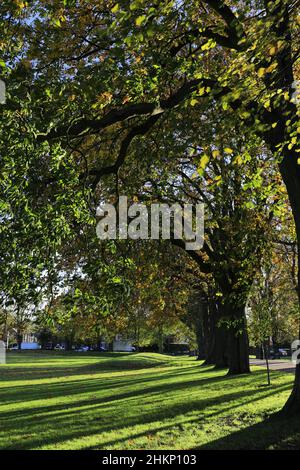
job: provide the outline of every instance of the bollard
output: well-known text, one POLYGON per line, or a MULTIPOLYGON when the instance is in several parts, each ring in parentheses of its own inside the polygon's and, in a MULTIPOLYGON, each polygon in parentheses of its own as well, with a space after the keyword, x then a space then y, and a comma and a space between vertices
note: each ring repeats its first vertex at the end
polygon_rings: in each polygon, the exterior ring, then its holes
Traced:
POLYGON ((2 341, 0 341, 0 364, 6 364, 6 347, 4 342, 2 341))

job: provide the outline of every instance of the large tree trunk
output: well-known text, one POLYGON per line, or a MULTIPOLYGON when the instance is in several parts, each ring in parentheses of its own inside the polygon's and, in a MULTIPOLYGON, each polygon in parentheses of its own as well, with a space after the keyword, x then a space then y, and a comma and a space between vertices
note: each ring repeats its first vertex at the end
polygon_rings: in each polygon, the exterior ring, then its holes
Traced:
POLYGON ((18 332, 16 336, 17 343, 18 349, 19 350, 21 350, 21 347, 23 339, 23 334, 19 332, 18 332))
POLYGON ((235 294, 224 300, 222 305, 223 311, 223 320, 227 326, 228 330, 228 336, 227 351, 229 367, 228 375, 233 375, 250 373, 249 354, 249 347, 247 329, 245 310, 246 310, 246 306, 239 303, 236 305, 234 298, 238 298, 236 292, 235 294))
POLYGON ((163 326, 161 325, 159 325, 158 338, 158 352, 161 354, 165 353, 164 352, 164 341, 163 326))
POLYGON ((201 319, 199 319, 195 324, 195 330, 197 346, 197 360, 205 360, 206 356, 205 349, 204 340, 204 336, 203 325, 201 319))
POLYGON ((197 347, 197 360, 205 360, 207 353, 207 343, 209 331, 208 330, 208 307, 207 302, 200 297, 197 301, 197 310, 193 312, 193 323, 196 337, 197 347))
POLYGON ((214 348, 215 360, 215 368, 218 369, 227 368, 229 364, 228 359, 228 332, 226 328, 222 325, 217 325, 215 329, 215 344, 214 348))
POLYGON ((208 329, 207 331, 208 325, 208 309, 207 302, 203 302, 201 298, 200 303, 200 315, 195 320, 195 330, 197 346, 197 360, 205 360, 207 355, 207 351, 208 329))
MULTIPOLYGON (((287 189, 290 203, 292 210, 296 228, 298 255, 298 298, 300 307, 300 196, 300 167, 298 160, 300 154, 296 152, 297 148, 288 149, 291 137, 288 127, 297 129, 298 123, 297 108, 295 104, 290 101, 281 102, 280 113, 278 115, 278 104, 273 116, 277 122, 277 126, 273 131, 271 130, 265 135, 265 139, 276 157, 279 147, 283 146, 282 155, 283 158, 279 166, 282 177, 287 189)), ((290 25, 289 8, 287 2, 280 1, 273 4, 270 1, 271 10, 274 16, 272 29, 277 35, 279 40, 284 39, 284 46, 276 56, 277 64, 275 75, 271 81, 270 79, 271 88, 275 89, 286 89, 291 93, 292 86, 294 79, 293 68, 292 37, 290 25)), ((289 398, 282 411, 285 413, 299 413, 300 409, 300 365, 297 363, 293 389, 289 398)), ((299 144, 297 144, 298 149, 299 151, 299 144)))
MULTIPOLYGON (((287 152, 280 165, 281 174, 287 189, 296 227, 298 255, 298 291, 299 307, 300 305, 300 231, 300 166, 298 163, 299 154, 295 152, 287 152)), ((300 412, 300 364, 296 364, 295 380, 292 392, 282 411, 284 413, 292 414, 300 412)), ((299 333, 299 339, 300 337, 300 331, 299 333)))
POLYGON ((211 300, 209 304, 209 336, 208 348, 206 358, 204 365, 215 365, 215 367, 219 369, 228 367, 227 346, 227 340, 228 332, 224 325, 219 324, 222 314, 222 310, 220 304, 215 301, 216 300, 211 300))
MULTIPOLYGON (((217 307, 214 312, 214 322, 213 333, 210 351, 204 364, 215 364, 215 368, 229 368, 228 374, 232 375, 250 373, 249 356, 249 349, 245 310, 245 305, 235 304, 232 299, 237 295, 224 297, 222 302, 218 303, 217 307)), ((245 297, 241 295, 240 297, 245 297)))
POLYGON ((197 360, 206 360, 209 349, 211 340, 211 325, 209 309, 209 304, 205 294, 201 290, 193 293, 189 300, 188 311, 188 315, 184 317, 183 322, 193 329, 195 333, 196 338, 197 350, 197 360))
POLYGON ((231 375, 250 373, 249 356, 249 348, 246 321, 245 311, 245 307, 238 307, 234 312, 234 324, 229 327, 228 355, 229 359, 229 369, 228 374, 231 375), (235 327, 235 322, 236 320, 238 323, 235 327))
POLYGON ((281 413, 286 414, 294 415, 296 413, 300 413, 300 364, 297 364, 293 389, 289 397, 282 410, 281 409, 281 413))

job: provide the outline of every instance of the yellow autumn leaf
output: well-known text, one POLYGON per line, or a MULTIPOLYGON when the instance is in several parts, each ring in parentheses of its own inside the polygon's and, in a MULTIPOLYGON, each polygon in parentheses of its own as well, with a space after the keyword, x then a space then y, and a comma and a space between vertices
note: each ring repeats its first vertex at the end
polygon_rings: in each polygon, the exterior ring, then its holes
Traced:
POLYGON ((207 164, 209 161, 209 156, 206 154, 205 154, 201 157, 200 164, 200 168, 205 168, 207 164))
POLYGON ((198 172, 200 176, 202 176, 207 165, 210 159, 208 155, 206 154, 204 154, 201 158, 199 165, 198 172))
POLYGON ((241 156, 239 155, 235 158, 234 162, 235 164, 240 165, 243 163, 243 160, 241 156))
POLYGON ((119 9, 119 4, 118 3, 111 9, 112 13, 116 13, 119 9))
POLYGON ((224 151, 228 154, 232 154, 233 152, 233 151, 230 147, 226 147, 225 149, 224 147, 224 151))
POLYGON ((222 179, 221 175, 217 175, 219 176, 216 176, 214 180, 217 186, 218 186, 222 183, 222 179))
POLYGON ((219 150, 214 150, 212 153, 213 158, 216 158, 220 156, 220 154, 219 150))
POLYGON ((261 78, 265 75, 266 71, 266 68, 261 67, 258 71, 258 77, 261 78))
POLYGON ((270 73, 274 71, 277 67, 278 66, 277 62, 275 62, 272 64, 267 68, 265 70, 266 73, 270 73))
POLYGON ((28 2, 26 1, 16 0, 16 3, 19 9, 23 9, 27 7, 28 6, 28 2))

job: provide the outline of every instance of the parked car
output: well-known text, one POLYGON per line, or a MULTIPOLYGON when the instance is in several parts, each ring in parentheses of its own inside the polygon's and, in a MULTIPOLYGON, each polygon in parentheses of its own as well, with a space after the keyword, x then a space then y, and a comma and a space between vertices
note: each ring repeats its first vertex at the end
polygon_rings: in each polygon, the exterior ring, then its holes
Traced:
POLYGON ((82 346, 76 349, 74 350, 77 352, 85 352, 89 351, 89 346, 82 346))
POLYGON ((273 349, 270 349, 269 352, 269 359, 279 359, 280 357, 280 353, 277 351, 273 349))
POLYGON ((269 354, 269 359, 279 359, 283 357, 287 357, 290 355, 290 351, 287 349, 283 348, 279 348, 277 349, 270 349, 269 354))
MULTIPOLYGON (((22 342, 21 345, 20 349, 23 350, 38 350, 42 347, 36 342, 22 342)), ((18 350, 19 348, 17 344, 13 344, 7 349, 12 350, 18 350)))
POLYGON ((65 346, 60 344, 57 344, 54 348, 54 350, 59 351, 65 350, 65 346))
POLYGON ((291 355, 290 350, 288 349, 283 348, 279 348, 278 350, 281 355, 281 356, 286 357, 291 355))

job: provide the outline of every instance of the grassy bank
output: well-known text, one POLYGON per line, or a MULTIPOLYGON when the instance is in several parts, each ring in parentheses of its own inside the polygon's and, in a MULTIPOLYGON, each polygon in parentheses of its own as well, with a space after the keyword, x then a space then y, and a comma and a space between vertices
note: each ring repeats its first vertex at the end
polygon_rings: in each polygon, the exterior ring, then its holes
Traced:
POLYGON ((294 448, 300 443, 300 419, 270 422, 268 417, 280 408, 287 399, 292 385, 293 375, 272 371, 272 387, 265 387, 265 370, 254 367, 251 375, 239 377, 226 377, 226 370, 216 371, 208 367, 203 367, 193 358, 168 357, 157 354, 95 354, 36 352, 8 353, 8 363, 0 366, 0 449, 172 449, 211 448, 215 449, 294 448))

